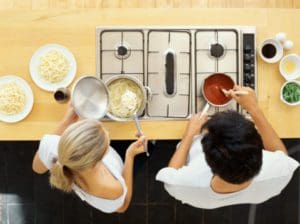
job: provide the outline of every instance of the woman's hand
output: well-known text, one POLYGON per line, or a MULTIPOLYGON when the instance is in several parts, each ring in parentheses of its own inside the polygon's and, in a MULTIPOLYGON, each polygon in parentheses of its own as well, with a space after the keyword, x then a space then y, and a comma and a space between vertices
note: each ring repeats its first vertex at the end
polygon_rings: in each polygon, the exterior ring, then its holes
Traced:
POLYGON ((78 119, 79 118, 74 109, 72 105, 71 104, 70 102, 68 105, 68 108, 62 120, 62 124, 63 123, 67 125, 69 125, 75 123, 78 119))
POLYGON ((58 125, 54 132, 54 134, 58 135, 62 135, 66 128, 77 121, 79 117, 78 116, 75 112, 74 108, 72 106, 69 102, 67 111, 64 116, 60 123, 58 125))
POLYGON ((141 153, 144 153, 145 151, 144 144, 145 140, 147 145, 147 140, 145 136, 140 136, 137 141, 133 142, 128 148, 126 152, 126 156, 128 156, 132 157, 132 158, 141 153))
POLYGON ((202 112, 199 112, 199 113, 192 115, 192 116, 189 121, 187 127, 186 126, 185 136, 194 136, 199 134, 200 132, 200 130, 203 125, 208 119, 208 117, 206 113, 201 116, 200 116, 202 112))

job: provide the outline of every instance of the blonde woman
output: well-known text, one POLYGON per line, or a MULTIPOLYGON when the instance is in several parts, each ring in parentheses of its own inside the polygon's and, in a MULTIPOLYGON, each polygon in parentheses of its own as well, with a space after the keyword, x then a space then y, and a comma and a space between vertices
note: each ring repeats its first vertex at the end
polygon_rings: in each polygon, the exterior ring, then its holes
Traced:
POLYGON ((50 170, 50 185, 65 192, 74 191, 81 199, 96 208, 106 213, 123 212, 127 209, 131 201, 134 159, 136 155, 144 152, 143 143, 146 139, 142 136, 127 148, 124 165, 121 158, 110 145, 109 137, 107 132, 99 122, 95 120, 79 120, 72 107, 70 107, 63 120, 61 121, 54 134, 46 135, 41 139, 38 151, 34 157, 32 167, 35 172, 41 174, 50 170))

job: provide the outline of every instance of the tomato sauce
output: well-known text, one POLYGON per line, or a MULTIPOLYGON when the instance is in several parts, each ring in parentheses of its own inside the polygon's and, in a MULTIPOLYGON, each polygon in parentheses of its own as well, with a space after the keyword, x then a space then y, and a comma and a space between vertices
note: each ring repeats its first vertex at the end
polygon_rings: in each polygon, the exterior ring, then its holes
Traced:
POLYGON ((222 89, 229 90, 233 88, 234 84, 233 80, 228 76, 222 73, 216 73, 212 75, 205 79, 203 89, 203 93, 208 101, 213 104, 221 106, 225 104, 231 100, 231 97, 226 97, 222 91, 222 89))

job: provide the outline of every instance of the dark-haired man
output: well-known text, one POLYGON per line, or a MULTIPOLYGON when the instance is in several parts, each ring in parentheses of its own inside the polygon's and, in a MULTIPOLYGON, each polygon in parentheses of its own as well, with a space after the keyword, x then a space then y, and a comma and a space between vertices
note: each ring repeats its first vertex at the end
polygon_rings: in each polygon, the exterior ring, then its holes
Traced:
POLYGON ((209 120, 207 120, 207 115, 201 116, 198 114, 192 116, 185 131, 184 136, 177 149, 170 161, 168 167, 164 168, 157 174, 156 179, 164 183, 166 189, 170 195, 183 202, 191 205, 197 207, 210 209, 229 205, 247 203, 260 203, 280 193, 290 180, 299 163, 287 155, 287 150, 282 142, 262 113, 258 106, 255 94, 253 90, 245 87, 235 86, 233 90, 244 90, 248 91, 249 95, 236 95, 234 91, 230 91, 230 95, 246 110, 250 113, 254 123, 248 120, 238 113, 232 111, 217 113, 209 120))

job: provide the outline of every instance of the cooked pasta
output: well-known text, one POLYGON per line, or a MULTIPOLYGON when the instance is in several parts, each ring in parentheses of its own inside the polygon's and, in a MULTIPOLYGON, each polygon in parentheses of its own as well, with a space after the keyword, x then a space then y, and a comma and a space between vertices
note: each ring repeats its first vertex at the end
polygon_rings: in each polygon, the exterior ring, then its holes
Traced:
POLYGON ((24 90, 15 82, 14 81, 0 85, 0 113, 7 115, 14 115, 20 113, 24 109, 26 101, 26 96, 24 90))
POLYGON ((110 101, 109 112, 114 115, 121 118, 126 118, 131 117, 134 113, 138 111, 142 104, 143 99, 143 95, 142 91, 138 85, 134 82, 130 80, 126 79, 120 79, 113 81, 108 87, 110 97, 110 101))
POLYGON ((58 51, 54 50, 51 50, 48 52, 40 58, 40 63, 38 68, 38 72, 41 77, 47 82, 52 83, 57 83, 63 80, 67 75, 70 69, 70 65, 67 59, 64 55, 64 54, 58 51))

